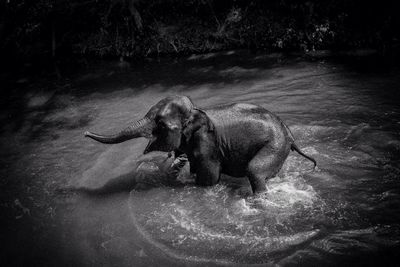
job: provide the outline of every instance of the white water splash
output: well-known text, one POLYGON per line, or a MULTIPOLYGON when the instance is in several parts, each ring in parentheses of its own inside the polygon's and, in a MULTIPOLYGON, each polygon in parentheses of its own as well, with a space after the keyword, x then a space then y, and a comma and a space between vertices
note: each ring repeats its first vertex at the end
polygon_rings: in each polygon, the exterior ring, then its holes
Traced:
POLYGON ((263 263, 269 260, 269 254, 277 252, 305 242, 316 235, 318 231, 309 224, 304 224, 299 230, 299 217, 304 216, 305 220, 311 219, 303 214, 313 215, 313 205, 320 200, 317 194, 310 185, 305 184, 303 180, 295 173, 282 178, 276 177, 268 182, 268 192, 245 199, 233 194, 227 185, 221 184, 208 188, 194 187, 187 187, 179 189, 165 188, 142 192, 132 191, 130 202, 131 211, 137 228, 149 242, 161 249, 185 258, 192 257, 215 261, 232 262, 263 263), (136 205, 140 202, 146 205, 136 205))

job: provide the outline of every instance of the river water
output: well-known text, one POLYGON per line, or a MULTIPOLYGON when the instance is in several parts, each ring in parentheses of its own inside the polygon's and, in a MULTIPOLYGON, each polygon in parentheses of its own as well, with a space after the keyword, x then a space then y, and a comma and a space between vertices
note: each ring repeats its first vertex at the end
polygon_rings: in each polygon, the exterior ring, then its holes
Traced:
POLYGON ((7 250, 16 263, 43 265, 117 266, 257 265, 310 266, 349 264, 361 265, 394 264, 400 244, 400 108, 399 101, 400 71, 396 68, 382 69, 363 58, 352 57, 341 60, 326 58, 308 59, 275 55, 251 55, 239 52, 226 52, 158 62, 148 62, 140 66, 129 66, 111 63, 101 63, 89 67, 73 77, 69 86, 57 91, 38 91, 24 94, 24 112, 19 116, 9 110, 18 119, 8 120, 3 128, 2 143, 8 150, 3 152, 4 175, 28 182, 11 201, 17 227, 15 243, 7 250), (250 189, 248 180, 224 176, 220 184, 207 188, 195 187, 185 165, 180 177, 184 186, 168 182, 162 165, 170 159, 163 153, 149 154, 145 160, 140 156, 146 144, 146 139, 133 140, 117 145, 104 145, 82 137, 85 130, 111 134, 144 115, 150 107, 161 99, 172 94, 188 95, 197 106, 204 108, 231 102, 241 102, 258 104, 279 115, 292 131, 300 148, 318 161, 318 167, 313 172, 311 163, 292 151, 278 176, 267 181, 268 192, 257 196, 246 196, 250 189), (70 186, 97 189, 110 181, 117 185, 115 189, 98 194, 86 194, 66 192, 57 189, 70 186), (26 241, 33 225, 35 240, 26 241), (21 250, 26 252, 23 257, 18 256, 21 250))

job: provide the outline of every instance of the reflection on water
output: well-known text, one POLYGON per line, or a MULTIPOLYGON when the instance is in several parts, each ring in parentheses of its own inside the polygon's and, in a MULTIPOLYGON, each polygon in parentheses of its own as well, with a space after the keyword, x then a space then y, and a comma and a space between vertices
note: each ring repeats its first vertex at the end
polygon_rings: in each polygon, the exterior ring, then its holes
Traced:
MULTIPOLYGON (((291 59, 232 54, 146 64, 144 68, 120 71, 106 65, 93 70, 95 79, 86 73, 76 78, 72 90, 48 96, 38 93, 25 107, 25 114, 3 125, 2 143, 8 148, 1 160, 9 166, 7 175, 29 179, 33 184, 25 196, 35 193, 30 206, 28 197, 19 199, 23 205, 32 209, 31 214, 35 216, 36 203, 40 201, 53 207, 54 220, 46 226, 51 235, 42 239, 42 246, 33 246, 34 255, 46 255, 45 247, 52 244, 49 255, 59 255, 50 259, 43 256, 45 262, 81 265, 149 266, 198 264, 204 265, 241 263, 292 265, 387 264, 396 258, 400 240, 400 156, 400 113, 398 89, 400 84, 399 70, 383 74, 357 72, 354 66, 320 60, 309 62, 291 59), (268 192, 257 196, 244 197, 249 191, 248 180, 224 176, 222 183, 210 188, 195 187, 186 169, 181 181, 186 186, 172 186, 157 180, 163 178, 163 155, 159 155, 142 164, 137 160, 146 145, 145 139, 133 140, 122 144, 107 146, 83 138, 84 129, 110 133, 141 117, 158 100, 170 94, 187 94, 200 108, 231 102, 249 102, 258 104, 278 114, 289 126, 302 150, 317 159, 318 167, 313 172, 309 162, 292 152, 279 174, 267 182, 268 192), (96 189, 117 180, 134 183, 130 194, 115 189, 113 194, 96 198, 74 194, 49 197, 55 186, 75 186, 96 189), (138 181, 151 186, 135 188, 138 181)), ((38 216, 39 225, 48 220, 38 216)))

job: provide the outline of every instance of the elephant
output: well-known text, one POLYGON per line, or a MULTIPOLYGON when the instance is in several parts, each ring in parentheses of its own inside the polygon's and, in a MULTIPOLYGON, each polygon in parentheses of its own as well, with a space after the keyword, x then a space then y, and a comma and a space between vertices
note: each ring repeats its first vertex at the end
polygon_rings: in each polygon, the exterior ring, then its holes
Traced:
POLYGON ((289 129, 278 116, 260 106, 246 103, 239 103, 227 104, 213 108, 205 109, 196 108, 188 96, 171 96, 163 99, 151 108, 144 117, 118 133, 111 135, 101 135, 86 131, 85 136, 100 142, 110 144, 120 143, 133 138, 144 137, 150 140, 143 153, 145 154, 151 151, 162 151, 169 152, 174 151, 176 155, 186 154, 190 165, 190 172, 195 174, 195 181, 197 185, 210 186, 217 184, 222 173, 235 177, 248 177, 253 193, 260 193, 266 190, 266 180, 275 176, 279 171, 291 151, 295 151, 314 163, 314 169, 317 164, 315 159, 303 153, 294 142, 294 138, 289 129))

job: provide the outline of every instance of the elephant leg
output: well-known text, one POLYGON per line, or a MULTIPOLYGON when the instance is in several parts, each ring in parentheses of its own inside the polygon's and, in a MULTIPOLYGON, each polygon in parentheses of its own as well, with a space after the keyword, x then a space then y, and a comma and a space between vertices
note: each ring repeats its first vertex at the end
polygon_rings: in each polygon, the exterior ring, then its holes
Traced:
POLYGON ((196 176, 195 181, 197 185, 205 186, 209 186, 217 184, 219 182, 220 176, 221 167, 219 162, 215 160, 204 158, 197 158, 194 163, 196 172, 196 176))
POLYGON ((282 166, 290 151, 290 148, 285 146, 280 148, 269 144, 259 150, 257 154, 251 160, 248 165, 247 171, 247 175, 249 179, 253 193, 258 193, 262 192, 266 190, 266 180, 274 176, 278 173, 282 166))

